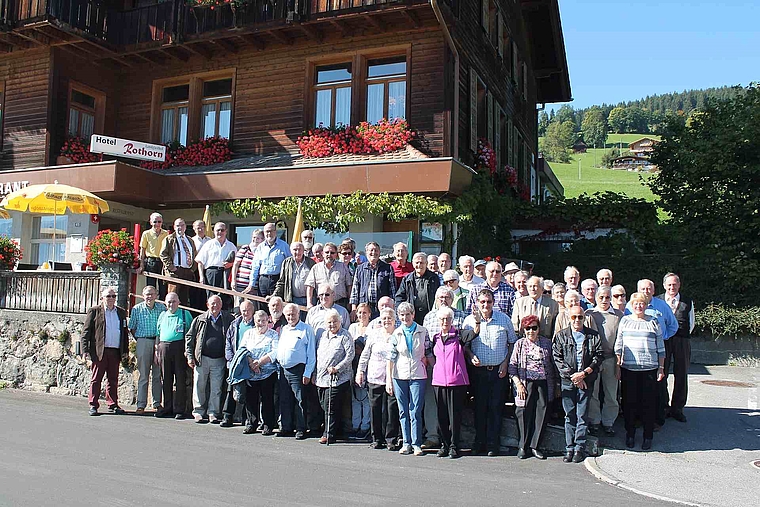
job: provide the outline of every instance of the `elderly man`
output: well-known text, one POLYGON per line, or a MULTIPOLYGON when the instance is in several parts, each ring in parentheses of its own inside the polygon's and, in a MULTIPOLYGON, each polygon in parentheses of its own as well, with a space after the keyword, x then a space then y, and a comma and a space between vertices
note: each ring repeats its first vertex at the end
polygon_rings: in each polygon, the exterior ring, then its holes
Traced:
POLYGON ((513 289, 517 289, 515 282, 515 275, 521 270, 515 262, 510 262, 504 266, 503 271, 503 277, 505 282, 510 285, 513 289))
POLYGON ((485 282, 484 279, 476 275, 474 270, 475 260, 473 257, 467 255, 459 257, 458 262, 461 273, 459 280, 459 284, 464 290, 471 291, 475 287, 485 282))
POLYGON ((335 295, 335 301, 345 309, 349 309, 349 298, 352 287, 352 276, 349 269, 345 263, 337 261, 338 246, 331 242, 325 244, 323 251, 324 262, 316 263, 311 269, 305 283, 307 290, 307 308, 311 308, 317 299, 315 291, 321 284, 326 283, 332 285, 335 295))
POLYGON ((611 269, 603 268, 598 271, 596 276, 599 287, 603 286, 612 287, 613 275, 611 269))
POLYGON ((591 317, 596 324, 596 329, 600 336, 604 359, 601 365, 599 379, 594 383, 588 409, 589 431, 592 435, 598 434, 600 423, 606 436, 614 436, 614 431, 612 427, 619 413, 619 405, 617 400, 618 384, 619 380, 616 373, 616 356, 614 352, 614 347, 617 336, 618 326, 623 313, 611 306, 611 287, 602 285, 596 292, 596 306, 585 314, 591 317), (603 390, 604 406, 600 405, 599 389, 603 390))
MULTIPOLYGON (((160 258, 160 253, 164 239, 168 236, 169 232, 162 228, 163 218, 160 213, 151 213, 150 218, 151 228, 143 232, 140 239, 140 249, 139 256, 141 263, 140 272, 148 272, 158 274, 162 274, 164 266, 160 258)), ((156 279, 159 289, 159 293, 160 299, 164 299, 166 292, 166 283, 156 279)))
POLYGON ((86 360, 91 358, 91 378, 88 397, 90 416, 98 416, 99 401, 103 377, 107 376, 106 400, 109 412, 116 414, 125 414, 119 406, 118 401, 119 369, 121 358, 127 356, 129 342, 126 311, 116 306, 116 291, 112 288, 107 288, 102 291, 101 296, 102 303, 89 309, 85 319, 81 340, 82 349, 86 360))
POLYGON ((144 301, 136 305, 131 311, 129 322, 129 328, 136 341, 136 354, 139 377, 137 399, 137 414, 144 414, 147 404, 148 389, 149 379, 152 385, 152 407, 157 411, 161 409, 161 400, 162 392, 161 373, 158 366, 154 363, 157 347, 156 339, 158 335, 157 326, 159 315, 168 308, 162 303, 156 302, 157 292, 154 286, 148 285, 142 291, 144 301))
POLYGON ((597 282, 590 278, 584 280, 581 284, 581 289, 582 297, 580 303, 581 307, 585 310, 593 309, 596 299, 596 292, 598 288, 597 282))
POLYGON ((285 259, 291 256, 289 245, 284 241, 277 237, 276 223, 266 223, 263 229, 264 233, 264 241, 257 246, 252 264, 252 271, 249 284, 248 292, 252 292, 262 297, 266 297, 273 294, 280 276, 283 263, 285 259))
MULTIPOLYGON (((671 309, 678 324, 678 330, 665 343, 665 349, 666 353, 664 367, 665 377, 663 381, 666 385, 671 363, 673 365, 674 380, 673 387, 673 392, 668 415, 680 422, 686 422, 686 418, 683 412, 688 397, 688 369, 690 362, 690 338, 695 325, 695 313, 693 301, 680 293, 681 283, 680 277, 674 273, 667 273, 663 279, 663 285, 666 292, 657 298, 664 300, 671 309)), ((665 394, 665 404, 667 404, 668 398, 667 390, 665 394)))
POLYGON ((485 271, 487 263, 485 260, 481 259, 477 260, 474 264, 474 269, 475 275, 484 280, 486 279, 485 271))
POLYGON ((293 242, 290 246, 290 250, 291 256, 285 259, 282 265, 280 277, 277 281, 273 295, 282 298, 284 302, 297 304, 303 306, 307 306, 307 290, 306 281, 312 268, 314 267, 315 263, 305 252, 305 246, 300 242, 293 242))
POLYGON ((354 316, 359 303, 368 303, 371 311, 371 319, 379 316, 378 302, 380 298, 387 296, 391 297, 395 296, 396 290, 395 275, 392 267, 380 259, 380 245, 372 240, 364 246, 368 261, 358 266, 354 277, 350 299, 352 312, 354 316))
POLYGON ((438 257, 438 272, 442 275, 447 271, 451 269, 452 265, 452 259, 450 253, 442 252, 438 257))
POLYGON ((307 257, 311 257, 313 255, 312 250, 314 243, 314 232, 311 230, 305 230, 301 232, 300 241, 304 248, 304 253, 307 257))
MULTIPOLYGON (((283 313, 285 303, 281 297, 275 295, 271 297, 268 302, 269 316, 269 327, 279 334, 282 327, 287 321, 283 313)), ((305 312, 301 311, 301 317, 305 318, 305 312)))
POLYGON ((502 414, 505 393, 508 383, 506 379, 509 359, 509 349, 518 340, 508 315, 494 308, 494 292, 486 287, 477 292, 475 301, 476 309, 465 319, 463 328, 472 329, 477 336, 471 344, 471 358, 472 370, 471 381, 475 398, 474 418, 475 422, 475 439, 473 445, 473 453, 482 453, 487 450, 489 456, 497 456, 499 452, 502 414))
POLYGON ((565 270, 563 275, 566 287, 566 290, 575 290, 580 291, 579 282, 580 284, 580 274, 578 269, 574 266, 566 266, 565 270))
POLYGON ((513 282, 513 286, 516 292, 515 297, 517 298, 524 297, 529 295, 527 288, 527 281, 530 275, 525 271, 521 270, 514 273, 513 282))
POLYGON ((443 275, 444 286, 452 291, 453 297, 452 308, 464 311, 466 310, 467 303, 469 296, 469 290, 465 289, 460 286, 458 273, 455 270, 449 269, 443 275))
POLYGON ((585 314, 580 306, 574 306, 569 311, 571 326, 558 331, 553 340, 553 352, 554 360, 560 375, 562 403, 566 415, 565 421, 566 454, 562 460, 567 463, 580 463, 586 459, 586 436, 589 422, 588 409, 593 385, 602 363, 604 355, 599 335, 596 331, 584 326, 585 314))
MULTIPOLYGON (((239 305, 240 315, 233 320, 226 333, 225 352, 225 357, 227 364, 227 368, 231 367, 231 362, 234 357, 246 331, 254 328, 253 316, 255 311, 254 304, 249 300, 245 300, 239 305)), ((223 417, 219 427, 229 428, 233 426, 234 418, 237 408, 237 404, 233 396, 234 392, 233 387, 228 385, 223 408, 223 417)), ((245 386, 244 382, 240 384, 245 386)), ((245 398, 241 396, 241 400, 245 398)))
POLYGON ((167 310, 160 314, 157 324, 158 339, 161 372, 163 379, 163 393, 165 408, 157 411, 154 416, 161 418, 173 416, 177 419, 181 420, 185 418, 186 397, 187 392, 186 387, 187 362, 184 354, 185 350, 185 333, 189 330, 192 323, 192 317, 187 310, 179 309, 180 300, 177 294, 173 292, 169 292, 166 297, 167 310), (173 391, 176 380, 176 395, 173 391))
MULTIPOLYGON (((169 277, 190 281, 195 281, 197 266, 195 259, 198 253, 194 243, 186 234, 186 223, 181 217, 174 220, 174 231, 165 238, 162 244, 160 255, 164 268, 164 274, 169 277)), ((189 304, 189 287, 182 284, 169 282, 167 286, 168 292, 173 292, 178 295, 182 304, 189 304)))
POLYGON ((335 309, 341 317, 341 327, 347 331, 351 323, 350 315, 344 307, 335 304, 335 292, 331 285, 327 283, 321 283, 318 288, 318 293, 319 303, 308 310, 306 320, 306 324, 310 326, 316 334, 319 329, 325 329, 325 314, 331 309, 335 309))
POLYGON ((427 314, 434 307, 436 291, 441 284, 437 273, 428 269, 427 264, 427 255, 423 252, 416 252, 413 257, 412 263, 414 271, 404 277, 396 293, 395 298, 396 306, 405 301, 413 305, 415 312, 414 319, 417 324, 422 325, 427 314))
MULTIPOLYGON (((233 282, 233 288, 236 292, 247 293, 252 292, 251 283, 252 270, 256 249, 264 240, 264 234, 259 228, 252 232, 250 242, 246 245, 241 246, 236 253, 234 262, 232 268, 231 279, 233 282)), ((245 298, 238 298, 238 304, 242 303, 245 298)))
MULTIPOLYGON (((654 297, 655 286, 654 282, 648 279, 642 279, 637 282, 637 292, 642 293, 647 299, 648 304, 644 313, 652 317, 656 318, 663 332, 663 338, 667 347, 667 341, 679 330, 679 325, 677 320, 671 307, 662 299, 654 297)), ((668 405, 667 379, 665 376, 662 380, 658 381, 658 401, 656 415, 656 426, 664 426, 668 405)), ((632 307, 630 301, 626 307, 624 314, 628 315, 632 313, 632 307)))
POLYGON ((390 264, 393 269, 395 278, 396 286, 399 287, 403 278, 414 271, 413 265, 408 259, 408 248, 406 244, 402 242, 399 242, 393 245, 393 256, 395 260, 390 263, 390 264))
POLYGON ((188 365, 194 369, 193 398, 193 416, 196 423, 218 423, 222 417, 220 407, 225 370, 225 357, 226 335, 234 318, 232 314, 222 310, 222 302, 220 297, 214 294, 210 296, 207 302, 208 311, 198 316, 193 320, 185 339, 185 353, 188 365))
POLYGON ((495 261, 490 261, 486 267, 486 282, 474 288, 470 293, 466 312, 469 313, 473 307, 477 307, 478 293, 484 289, 488 289, 492 292, 494 299, 494 307, 511 318, 514 302, 516 298, 516 292, 511 286, 502 280, 502 267, 500 263, 495 261))
MULTIPOLYGON (((391 297, 387 296, 379 299, 378 304, 378 311, 382 313, 382 310, 387 308, 395 310, 395 300, 391 297)), ((376 330, 382 328, 381 316, 371 320, 367 328, 371 330, 376 330)), ((400 326, 400 321, 397 317, 396 322, 396 327, 400 326)))
POLYGON ((559 312, 559 306, 556 301, 543 294, 543 279, 537 276, 532 276, 527 280, 526 287, 528 292, 528 296, 518 298, 515 302, 511 318, 514 328, 518 334, 522 331, 521 324, 523 318, 529 315, 536 315, 539 320, 539 334, 550 339, 554 336, 554 323, 559 312))
POLYGON ((318 242, 313 244, 312 250, 312 254, 311 258, 317 263, 324 261, 324 255, 323 251, 324 245, 318 242))
POLYGON ((281 328, 277 352, 277 357, 280 368, 280 391, 281 427, 277 437, 292 437, 295 430, 295 439, 300 440, 306 439, 307 421, 309 416, 309 428, 318 435, 321 422, 318 407, 309 407, 304 390, 310 383, 316 364, 316 339, 313 329, 299 319, 300 312, 296 304, 290 303, 284 307, 284 313, 287 323, 281 328))
POLYGON ((443 283, 442 276, 439 272, 438 259, 437 255, 432 254, 427 256, 427 270, 437 274, 439 278, 439 281, 442 286, 443 283))
MULTIPOLYGON (((192 225, 195 235, 191 238, 195 247, 196 255, 201 249, 210 239, 206 234, 206 223, 202 220, 195 220, 192 225)), ((189 292, 192 307, 201 310, 205 308, 207 297, 206 291, 200 288, 192 287, 189 292)), ((195 276, 194 280, 198 281, 198 270, 197 263, 195 263, 195 276)))
MULTIPOLYGON (((237 250, 235 246, 232 242, 227 240, 227 225, 223 222, 217 222, 214 226, 214 232, 215 238, 206 242, 196 256, 196 260, 198 264, 199 279, 200 283, 220 288, 225 288, 226 270, 232 267, 233 262, 226 259, 235 254, 237 250)), ((226 309, 232 309, 232 298, 227 295, 220 297, 226 309)), ((206 293, 208 298, 217 293, 209 288, 206 293)))

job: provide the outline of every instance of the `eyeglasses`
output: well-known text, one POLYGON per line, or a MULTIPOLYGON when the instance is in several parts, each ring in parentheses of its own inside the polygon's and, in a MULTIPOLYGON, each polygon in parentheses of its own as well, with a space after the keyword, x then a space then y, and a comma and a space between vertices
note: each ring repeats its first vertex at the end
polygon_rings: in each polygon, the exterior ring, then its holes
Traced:
POLYGON ((625 298, 626 296, 626 294, 613 294, 612 297, 617 298, 622 298, 620 297, 625 298))
POLYGON ((213 232, 217 233, 224 232, 227 230, 225 229, 218 229, 213 232))
POLYGON ((353 252, 341 252, 340 255, 344 256, 348 256, 353 255, 353 252))
POLYGON ((535 326, 528 326, 524 328, 527 331, 536 331, 538 330, 538 326, 534 325, 535 326))
POLYGON ((450 284, 456 282, 455 278, 450 280, 444 280, 445 285, 446 284, 450 284))
POLYGON ((581 315, 571 315, 570 318, 572 320, 581 320, 585 318, 585 316, 581 315))
POLYGON ((321 293, 323 294, 318 294, 318 297, 321 298, 325 297, 332 296, 332 293, 321 293))
POLYGON ((337 253, 336 251, 324 250, 323 253, 325 255, 336 255, 337 253))
POLYGON ((304 239, 314 239, 314 236, 305 236, 304 239))
POLYGON ((106 295, 105 297, 110 299, 111 298, 116 298, 116 295, 106 295))
POLYGON ((151 223, 157 224, 155 223, 162 223, 162 221, 160 220, 156 220, 151 223))
POLYGON ((489 300, 478 300, 478 303, 481 304, 493 304, 493 301, 489 300))
POLYGON ((610 300, 610 296, 598 296, 598 299, 603 300, 610 300))

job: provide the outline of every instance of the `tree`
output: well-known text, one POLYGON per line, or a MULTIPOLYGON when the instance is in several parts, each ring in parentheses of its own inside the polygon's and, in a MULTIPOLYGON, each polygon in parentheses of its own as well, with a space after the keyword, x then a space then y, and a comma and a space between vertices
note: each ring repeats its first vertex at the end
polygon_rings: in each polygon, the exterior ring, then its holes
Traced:
POLYGON ((538 137, 542 137, 546 135, 546 131, 550 122, 549 116, 545 111, 541 111, 538 118, 538 137))
POLYGON ((545 156, 550 161, 563 163, 568 162, 570 158, 569 149, 573 144, 575 137, 575 124, 570 120, 563 122, 555 121, 550 123, 547 129, 546 135, 542 143, 545 156))
MULTIPOLYGON (((760 244, 757 240, 760 235, 760 184, 760 145, 756 141, 760 136, 760 87, 750 84, 745 93, 728 100, 709 102, 703 111, 692 113, 687 122, 677 120, 668 122, 661 141, 655 149, 651 160, 659 167, 659 172, 649 183, 652 190, 660 199, 660 206, 671 216, 670 221, 680 233, 685 255, 691 256, 692 264, 722 279, 718 291, 729 292, 733 302, 748 302, 760 296, 760 244)), ((722 296, 716 293, 714 301, 722 296)))
POLYGON ((566 104, 562 106, 557 112, 555 121, 562 123, 570 121, 574 126, 574 131, 578 131, 575 127, 576 123, 576 114, 574 108, 566 104))
POLYGON ((602 156, 601 161, 602 166, 606 168, 611 168, 613 163, 614 159, 620 156, 620 150, 614 147, 605 152, 602 156))
POLYGON ((609 114, 607 121, 610 128, 613 132, 618 133, 623 133, 627 125, 627 120, 626 111, 624 107, 619 106, 612 109, 609 114))
POLYGON ((601 109, 597 107, 593 107, 585 112, 581 128, 585 142, 590 145, 596 146, 601 148, 605 146, 608 133, 607 119, 601 109))

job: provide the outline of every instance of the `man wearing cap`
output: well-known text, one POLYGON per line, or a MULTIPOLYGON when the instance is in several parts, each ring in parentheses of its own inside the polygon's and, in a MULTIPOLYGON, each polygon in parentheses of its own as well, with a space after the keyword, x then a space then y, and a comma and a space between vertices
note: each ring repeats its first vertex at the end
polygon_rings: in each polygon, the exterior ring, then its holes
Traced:
POLYGON ((514 289, 516 289, 514 279, 515 274, 520 270, 516 263, 512 262, 506 264, 504 268, 503 275, 506 283, 510 285, 514 289))
POLYGON ((465 255, 459 257, 458 262, 461 273, 459 280, 460 287, 465 290, 470 291, 472 287, 479 285, 485 282, 485 280, 475 274, 475 260, 473 257, 465 255))
POLYGON ((482 259, 478 260, 474 263, 474 271, 477 276, 485 281, 485 270, 487 263, 485 260, 482 259))
POLYGON ((477 297, 481 290, 487 289, 493 293, 494 304, 494 308, 507 315, 507 317, 511 318, 514 302, 516 298, 516 292, 512 287, 502 280, 502 267, 500 263, 495 261, 491 261, 487 264, 486 271, 486 282, 476 287, 470 291, 466 313, 470 313, 471 309, 477 305, 477 297))

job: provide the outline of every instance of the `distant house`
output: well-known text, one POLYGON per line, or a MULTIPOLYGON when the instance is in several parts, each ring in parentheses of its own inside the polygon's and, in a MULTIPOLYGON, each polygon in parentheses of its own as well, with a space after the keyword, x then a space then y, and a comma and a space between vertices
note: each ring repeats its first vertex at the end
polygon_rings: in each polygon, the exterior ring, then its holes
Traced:
POLYGON ((642 157, 648 157, 651 153, 653 151, 654 147, 659 141, 655 139, 644 137, 634 142, 629 144, 629 149, 635 156, 642 157))
POLYGON ((586 153, 588 148, 587 144, 581 139, 578 139, 574 145, 572 146, 573 152, 573 153, 577 154, 582 153, 586 153))
POLYGON ((657 168, 653 165, 647 157, 634 155, 623 155, 612 160, 612 169, 642 171, 650 171, 657 168))

